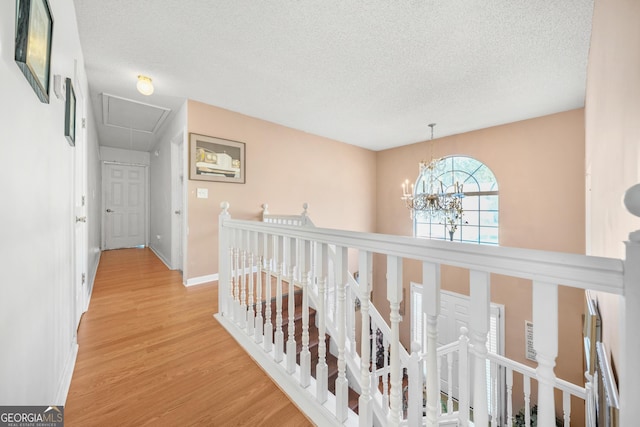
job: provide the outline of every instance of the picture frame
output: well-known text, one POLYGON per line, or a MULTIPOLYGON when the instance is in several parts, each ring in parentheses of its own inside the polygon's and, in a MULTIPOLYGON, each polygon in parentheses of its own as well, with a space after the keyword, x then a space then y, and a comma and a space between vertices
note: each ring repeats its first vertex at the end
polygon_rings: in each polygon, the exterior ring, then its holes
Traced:
POLYGON ((48 0, 17 0, 16 7, 15 60, 20 69, 42 103, 49 103, 51 62, 51 54, 53 27, 53 20, 48 0))
POLYGON ((65 124, 64 128, 65 136, 68 142, 71 146, 75 146, 76 110, 76 97, 75 92, 73 88, 72 82, 70 78, 66 78, 65 82, 66 90, 65 117, 65 124))
POLYGON ((190 153, 189 157, 190 169, 189 179, 196 180, 217 182, 238 183, 244 184, 246 175, 245 152, 245 143, 236 141, 203 135, 194 133, 190 133, 190 153))

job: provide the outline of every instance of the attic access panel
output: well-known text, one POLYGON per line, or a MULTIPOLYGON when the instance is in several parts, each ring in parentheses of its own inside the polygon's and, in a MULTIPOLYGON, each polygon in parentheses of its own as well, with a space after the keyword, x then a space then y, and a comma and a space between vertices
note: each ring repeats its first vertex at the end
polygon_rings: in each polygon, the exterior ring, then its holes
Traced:
POLYGON ((103 93, 102 95, 103 113, 103 125, 110 126, 148 133, 153 133, 158 130, 170 112, 170 109, 103 93))

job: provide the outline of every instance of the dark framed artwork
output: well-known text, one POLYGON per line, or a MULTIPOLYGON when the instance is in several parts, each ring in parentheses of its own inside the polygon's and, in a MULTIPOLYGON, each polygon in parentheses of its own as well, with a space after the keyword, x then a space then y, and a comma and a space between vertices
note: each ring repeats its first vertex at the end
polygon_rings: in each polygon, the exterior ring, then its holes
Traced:
POLYGON ((66 94, 65 117, 65 136, 71 146, 75 146, 76 102, 76 98, 72 83, 70 78, 66 78, 66 94))
POLYGON ((22 72, 42 103, 49 103, 52 36, 53 32, 53 21, 48 0, 16 0, 16 24, 15 47, 15 60, 22 72))
POLYGON ((236 183, 245 183, 245 144, 241 142, 229 140, 208 136, 190 133, 190 170, 189 179, 196 180, 236 183))

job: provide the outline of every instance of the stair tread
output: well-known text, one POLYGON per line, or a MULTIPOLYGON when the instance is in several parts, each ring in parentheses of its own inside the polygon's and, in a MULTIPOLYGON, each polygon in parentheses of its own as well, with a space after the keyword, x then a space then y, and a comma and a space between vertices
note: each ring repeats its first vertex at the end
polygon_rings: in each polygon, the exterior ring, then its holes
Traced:
MULTIPOLYGON (((309 320, 308 324, 309 340, 308 348, 311 354, 311 374, 315 379, 318 360, 319 342, 318 329, 315 324, 315 310, 309 306, 309 320)), ((296 342, 296 359, 299 364, 302 347, 302 290, 295 291, 294 330, 294 338, 296 342)), ((338 375, 338 368, 337 357, 329 352, 330 336, 326 334, 326 360, 328 376, 328 390, 335 395, 335 381, 338 375)), ((286 343, 288 339, 288 326, 289 320, 288 315, 288 295, 283 293, 282 300, 282 329, 284 336, 284 345, 286 351, 286 343)), ((359 394, 349 386, 348 391, 348 407, 355 412, 358 413, 359 394)), ((274 296, 271 301, 271 321, 274 333, 276 329, 276 300, 274 296)), ((262 301, 262 312, 264 317, 266 302, 262 301)))

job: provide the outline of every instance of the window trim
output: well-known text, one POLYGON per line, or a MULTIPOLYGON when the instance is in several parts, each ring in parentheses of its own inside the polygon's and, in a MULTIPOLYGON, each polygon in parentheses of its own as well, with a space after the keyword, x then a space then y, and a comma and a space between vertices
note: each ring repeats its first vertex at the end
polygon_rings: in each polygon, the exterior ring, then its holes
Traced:
MULTIPOLYGON (((441 158, 446 168, 438 175, 439 179, 449 174, 453 177, 457 173, 461 173, 467 176, 463 183, 465 185, 470 184, 470 179, 473 179, 473 185, 480 190, 481 183, 474 175, 482 170, 488 171, 493 179, 490 186, 496 190, 466 191, 462 192, 467 197, 478 197, 477 209, 468 209, 464 211, 477 215, 477 225, 469 225, 463 223, 464 217, 460 219, 458 226, 458 231, 454 241, 466 243, 480 244, 494 246, 499 246, 500 242, 499 223, 500 212, 499 205, 499 185, 494 173, 487 165, 474 157, 463 155, 452 155, 441 158), (497 196, 496 209, 481 209, 481 196, 497 196), (456 163, 456 158, 467 158, 477 163, 476 167, 470 171, 465 169, 459 169, 456 163), (482 225, 481 220, 481 212, 492 212, 498 215, 494 224, 490 225, 482 225), (482 240, 482 230, 492 228, 496 230, 496 241, 482 240), (463 239, 463 229, 466 227, 473 227, 477 232, 477 239, 463 239)), ((431 218, 427 218, 420 222, 419 215, 414 215, 412 221, 413 237, 448 241, 445 227, 445 233, 442 237, 432 236, 432 225, 445 226, 441 223, 434 223, 431 218), (418 235, 418 227, 425 224, 428 228, 428 234, 418 235)), ((423 175, 419 175, 415 182, 414 187, 416 192, 423 179, 423 175)))

